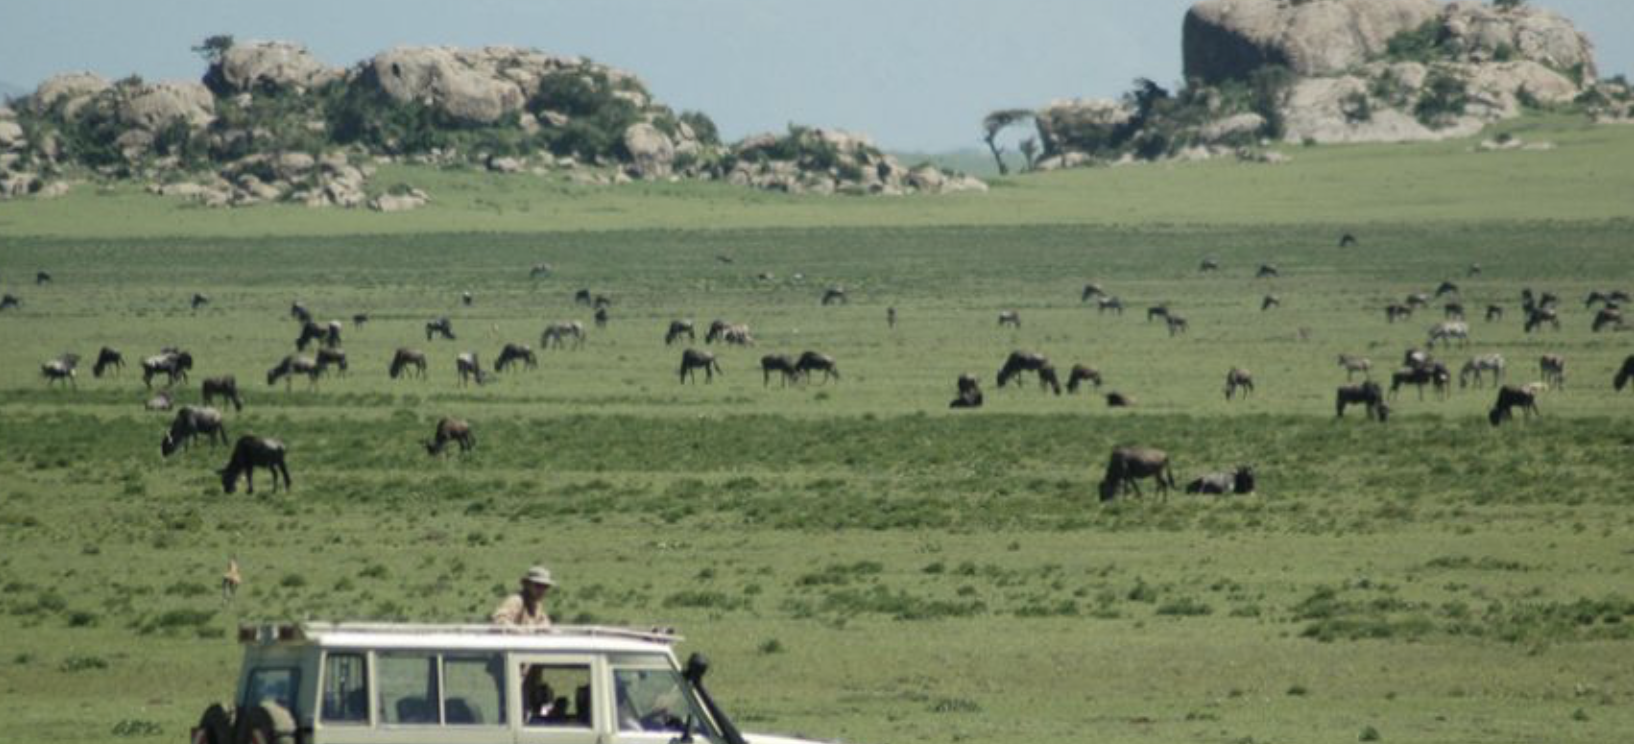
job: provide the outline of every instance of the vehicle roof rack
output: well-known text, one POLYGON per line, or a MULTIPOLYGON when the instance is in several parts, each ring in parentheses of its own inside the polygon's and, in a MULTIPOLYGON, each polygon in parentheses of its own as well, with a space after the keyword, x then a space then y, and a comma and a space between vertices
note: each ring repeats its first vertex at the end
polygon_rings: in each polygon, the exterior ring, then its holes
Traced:
POLYGON ((631 639, 672 645, 685 640, 673 627, 638 628, 600 625, 556 625, 546 628, 535 628, 489 624, 442 624, 363 622, 323 622, 314 621, 295 624, 287 623, 240 626, 240 640, 297 640, 319 634, 344 632, 363 633, 433 634, 527 636, 581 636, 631 639))

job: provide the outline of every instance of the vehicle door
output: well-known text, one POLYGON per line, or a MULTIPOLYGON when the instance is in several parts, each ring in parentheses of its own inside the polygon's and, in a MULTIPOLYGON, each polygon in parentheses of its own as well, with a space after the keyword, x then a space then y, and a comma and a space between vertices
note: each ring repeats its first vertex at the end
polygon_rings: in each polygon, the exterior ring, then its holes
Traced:
POLYGON ((608 675, 614 744, 670 744, 690 730, 695 741, 702 743, 719 740, 713 724, 697 700, 691 687, 668 656, 660 654, 615 654, 608 657, 608 675))
POLYGON ((606 744, 605 732, 609 730, 608 702, 604 686, 594 684, 602 670, 599 660, 594 655, 572 654, 538 654, 512 653, 507 664, 508 695, 512 701, 512 728, 517 744, 606 744))

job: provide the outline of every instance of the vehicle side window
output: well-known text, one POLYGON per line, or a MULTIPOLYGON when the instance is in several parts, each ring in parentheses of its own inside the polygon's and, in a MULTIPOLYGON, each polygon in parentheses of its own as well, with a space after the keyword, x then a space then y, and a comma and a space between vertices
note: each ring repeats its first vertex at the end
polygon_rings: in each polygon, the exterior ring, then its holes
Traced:
POLYGON ((246 689, 245 706, 275 704, 293 715, 297 713, 294 702, 298 690, 299 670, 294 668, 260 668, 251 672, 246 689))
POLYGON ((695 725, 704 720, 699 709, 695 706, 679 673, 670 669, 652 669, 624 668, 614 670, 615 699, 618 728, 622 731, 681 731, 690 720, 695 725))
POLYGON ((503 662, 500 656, 450 656, 443 657, 444 719, 448 725, 501 725, 506 721, 503 699, 503 662))
POLYGON ((590 728, 592 719, 591 675, 589 666, 582 664, 523 664, 519 674, 523 686, 520 697, 524 706, 523 724, 529 727, 590 728))
POLYGON ((366 656, 361 653, 331 653, 326 657, 322 697, 322 721, 326 723, 368 723, 368 702, 366 656))
POLYGON ((385 652, 378 655, 377 677, 379 686, 379 720, 386 724, 425 724, 433 725, 440 724, 437 655, 428 653, 400 652, 385 652))

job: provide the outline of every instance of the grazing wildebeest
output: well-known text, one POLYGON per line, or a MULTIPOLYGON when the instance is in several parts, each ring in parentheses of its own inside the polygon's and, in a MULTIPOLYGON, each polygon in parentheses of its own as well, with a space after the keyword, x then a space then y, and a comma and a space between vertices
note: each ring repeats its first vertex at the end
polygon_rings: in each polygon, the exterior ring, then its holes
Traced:
POLYGON ((1131 396, 1122 393, 1117 391, 1111 391, 1104 395, 1108 408, 1122 408, 1133 407, 1135 403, 1135 399, 1131 396))
POLYGON ((535 279, 550 276, 553 272, 552 266, 548 263, 539 263, 532 266, 529 273, 530 279, 535 279))
POLYGON ((281 473, 286 491, 292 486, 286 462, 286 447, 281 440, 245 435, 238 438, 227 466, 219 470, 225 494, 235 493, 237 480, 242 475, 246 483, 246 492, 253 495, 253 470, 258 467, 265 468, 272 473, 273 492, 277 491, 279 477, 281 473))
POLYGON ((999 312, 998 319, 998 326, 1003 326, 1008 325, 1018 329, 1021 327, 1021 321, 1017 312, 1012 310, 1008 310, 999 312))
POLYGON ((1563 389, 1566 381, 1566 361, 1563 356, 1554 354, 1546 354, 1541 357, 1539 363, 1540 373, 1545 383, 1554 389, 1563 389))
POLYGON ((980 408, 983 404, 983 397, 979 384, 979 380, 975 375, 967 373, 958 377, 957 386, 958 393, 956 398, 950 402, 949 408, 980 408))
POLYGON ((1497 321, 1502 319, 1504 314, 1504 307, 1494 304, 1489 304, 1486 309, 1485 314, 1485 320, 1489 322, 1497 321))
POLYGON ((509 366, 515 363, 521 363, 526 370, 536 369, 538 365, 535 352, 526 344, 506 343, 497 357, 494 366, 496 372, 505 372, 509 366))
POLYGON ((169 457, 179 449, 189 445, 193 437, 202 435, 207 437, 211 443, 227 444, 228 439, 221 412, 213 407, 184 406, 178 410, 169 430, 161 443, 161 452, 163 457, 169 457))
POLYGON ((842 377, 832 356, 809 350, 802 353, 796 363, 796 367, 799 374, 808 380, 812 379, 813 373, 819 371, 823 373, 825 383, 831 378, 837 380, 842 377))
POLYGON ((1061 394, 1061 388, 1055 368, 1045 356, 1033 352, 1015 351, 1007 359, 997 376, 997 385, 1001 390, 1012 379, 1024 372, 1036 372, 1041 388, 1050 389, 1057 395, 1061 394))
POLYGON ((1187 332, 1189 325, 1187 320, 1182 316, 1171 311, 1166 318, 1166 326, 1170 337, 1187 332))
POLYGON ((1337 360, 1338 365, 1345 369, 1347 374, 1347 381, 1352 380, 1355 373, 1360 372, 1364 374, 1364 378, 1370 377, 1371 363, 1369 358, 1348 354, 1339 354, 1337 360))
POLYGON ((1460 294, 1460 289, 1458 285, 1448 280, 1443 280, 1437 287, 1434 293, 1435 298, 1439 298, 1447 294, 1451 294, 1456 295, 1460 294))
POLYGON ((1536 305, 1527 310, 1527 316, 1524 326, 1524 331, 1529 333, 1547 323, 1552 326, 1555 330, 1559 330, 1561 326, 1556 309, 1552 306, 1536 305))
POLYGON ((889 329, 894 329, 896 325, 898 317, 896 308, 893 305, 887 308, 886 314, 887 324, 889 329))
POLYGON ((1413 313, 1413 309, 1409 306, 1395 303, 1391 303, 1386 306, 1385 310, 1388 322, 1393 323, 1399 320, 1405 320, 1410 318, 1413 313))
POLYGON ((754 339, 749 330, 748 326, 743 324, 737 324, 727 327, 720 335, 721 340, 726 344, 742 346, 750 346, 754 345, 754 339))
POLYGON ((123 371, 124 359, 120 352, 104 345, 99 351, 97 359, 93 366, 93 375, 98 378, 102 377, 105 373, 111 370, 123 371))
POLYGON ((279 364, 269 370, 267 374, 267 385, 272 386, 282 378, 286 383, 286 390, 292 388, 293 379, 294 375, 306 375, 309 380, 309 386, 315 388, 320 374, 320 370, 314 358, 292 354, 283 358, 279 364))
POLYGON ((1447 321, 1436 324, 1429 330, 1427 346, 1433 348, 1436 342, 1440 341, 1449 347, 1454 339, 1458 340, 1460 346, 1467 346, 1469 341, 1469 329, 1468 324, 1462 321, 1447 321))
POLYGON ((1609 326, 1620 331, 1624 326, 1624 316, 1620 309, 1615 307, 1605 307, 1598 311, 1591 325, 1591 331, 1597 333, 1609 326))
POLYGON ((337 348, 321 348, 317 352, 315 361, 318 375, 324 375, 331 366, 338 369, 337 376, 345 377, 348 370, 347 356, 344 350, 337 348))
POLYGON ((723 372, 715 357, 712 353, 691 348, 687 348, 683 353, 679 369, 679 376, 681 383, 685 384, 690 376, 695 383, 695 370, 701 368, 706 371, 706 383, 711 382, 714 374, 723 372))
POLYGON ((598 329, 605 329, 609 319, 609 313, 606 306, 598 306, 593 313, 593 321, 598 329))
POLYGON ((572 348, 577 349, 582 347, 585 339, 585 333, 583 325, 579 320, 568 321, 552 323, 545 328, 541 335, 541 348, 548 348, 552 346, 561 347, 566 344, 566 339, 574 339, 572 348))
POLYGON ((468 385, 473 379, 479 386, 487 382, 487 376, 480 366, 480 360, 475 352, 462 352, 456 356, 456 371, 462 387, 468 385))
POLYGON ((1273 264, 1261 264, 1256 272, 1256 278, 1276 278, 1280 276, 1279 269, 1273 264))
POLYGON ((1625 359, 1614 379, 1614 390, 1620 393, 1631 380, 1634 380, 1634 354, 1625 359))
POLYGON ((1449 390, 1451 373, 1441 362, 1431 362, 1422 366, 1402 368, 1393 373, 1390 394, 1393 399, 1404 384, 1417 386, 1419 399, 1423 399, 1424 385, 1432 385, 1443 397, 1449 390))
POLYGON ((196 311, 209 304, 211 300, 207 295, 200 293, 194 293, 190 300, 190 310, 196 311))
POLYGON ((144 406, 147 410, 154 411, 167 411, 172 408, 174 401, 174 395, 168 390, 161 390, 151 398, 145 402, 144 406))
POLYGON ((590 306, 592 303, 592 292, 587 288, 583 288, 576 291, 574 295, 574 303, 590 306))
POLYGON ((1444 318, 1451 320, 1465 320, 1465 308, 1462 302, 1453 301, 1444 304, 1444 318))
POLYGON ((445 449, 449 442, 458 442, 462 453, 471 451, 475 445, 475 438, 468 421, 446 417, 438 422, 432 440, 424 443, 428 454, 433 456, 441 454, 445 449))
POLYGON ((1585 309, 1590 309, 1597 303, 1610 303, 1612 302, 1607 294, 1598 290, 1592 290, 1586 297, 1584 305, 1585 309))
POLYGON ((1167 318, 1170 313, 1170 309, 1166 303, 1162 303, 1148 307, 1146 319, 1149 323, 1156 318, 1167 318))
POLYGON ((366 313, 356 313, 351 317, 355 328, 362 328, 370 319, 370 315, 366 313))
POLYGON ((162 373, 167 376, 167 386, 172 385, 179 379, 185 382, 187 378, 187 372, 193 367, 193 358, 189 352, 170 350, 155 356, 144 359, 141 363, 143 370, 143 379, 146 387, 151 388, 151 381, 154 376, 162 373))
POLYGON ((1272 294, 1268 294, 1263 297, 1260 309, 1263 312, 1275 308, 1280 308, 1281 304, 1281 299, 1276 295, 1272 294))
POLYGON ((297 300, 291 303, 290 314, 294 319, 303 324, 313 321, 313 315, 305 305, 297 300))
POLYGON ((61 359, 53 359, 42 364, 41 369, 42 376, 46 379, 48 387, 53 383, 61 382, 68 386, 77 387, 76 376, 77 371, 75 366, 67 363, 61 359))
POLYGON ((595 294, 591 304, 593 308, 600 310, 608 308, 613 304, 609 296, 601 294, 595 294))
POLYGON ((1505 385, 1500 390, 1494 406, 1489 412, 1489 422, 1495 427, 1512 418, 1512 408, 1521 407, 1528 417, 1540 413, 1536 405, 1536 393, 1543 387, 1541 383, 1533 383, 1523 386, 1505 385))
POLYGON ((1220 270, 1220 264, 1218 260, 1214 258, 1204 258, 1199 265, 1199 272, 1205 273, 1212 272, 1216 272, 1220 270))
POLYGON ((705 343, 713 343, 724 335, 725 331, 733 326, 733 324, 723 319, 716 319, 711 323, 709 328, 705 335, 705 343))
POLYGON ((795 359, 787 355, 779 354, 770 354, 762 357, 761 362, 763 373, 763 387, 768 386, 770 377, 774 372, 780 374, 782 383, 785 387, 791 382, 797 382, 800 374, 795 359))
POLYGON ((848 297, 845 289, 840 287, 830 287, 824 291, 821 300, 821 304, 825 306, 833 304, 848 304, 848 297))
POLYGON ((1142 495, 1138 482, 1141 478, 1152 478, 1157 482, 1159 494, 1165 494, 1176 486, 1167 452, 1158 449, 1139 447, 1120 447, 1114 449, 1100 485, 1100 498, 1103 502, 1111 500, 1124 491, 1132 489, 1136 495, 1142 495))
POLYGON ((221 397, 233 404, 235 411, 242 411, 242 403, 235 377, 229 375, 218 377, 208 378, 202 381, 202 400, 208 405, 213 403, 217 397, 221 397))
POLYGON ((1480 263, 1471 263, 1466 270, 1466 277, 1472 278, 1481 275, 1483 269, 1480 263))
POLYGON ((1086 381, 1091 382, 1098 391, 1103 384, 1102 375, 1098 369, 1084 364, 1076 364, 1070 369, 1066 388, 1069 394, 1076 393, 1081 384, 1086 381))
POLYGON ((695 341, 694 322, 689 319, 671 320, 665 336, 665 345, 671 345, 683 335, 685 335, 689 341, 695 341))
POLYGON ((463 305, 468 307, 474 305, 474 295, 469 291, 463 291, 461 295, 461 301, 463 305))
POLYGON ((1386 421, 1389 411, 1384 399, 1383 392, 1377 382, 1367 381, 1361 384, 1341 386, 1337 389, 1336 400, 1336 417, 1343 417, 1346 406, 1360 404, 1365 406, 1367 415, 1377 419, 1381 423, 1386 421))
POLYGON ((1108 311, 1112 311, 1121 316, 1124 310, 1124 304, 1119 297, 1109 295, 1097 298, 1097 312, 1103 314, 1108 311))
POLYGON ((1092 282, 1084 285, 1081 295, 1081 302, 1086 302, 1095 297, 1104 296, 1107 294, 1101 285, 1097 283, 1092 282))
POLYGON ((1419 368, 1427 366, 1431 361, 1429 354, 1425 351, 1414 348, 1410 348, 1404 353, 1403 366, 1414 368, 1419 368))
POLYGON ((328 347, 338 346, 340 342, 341 326, 338 320, 322 325, 312 321, 307 321, 302 323, 302 330, 295 343, 297 351, 305 351, 311 342, 317 341, 328 347))
POLYGON ((397 348, 389 368, 389 375, 391 379, 396 379, 402 374, 403 370, 411 366, 415 368, 418 377, 424 379, 427 375, 427 359, 425 354, 419 350, 404 348, 397 348))
POLYGON ((52 282, 53 278, 49 272, 42 270, 37 272, 35 280, 37 286, 48 284, 52 282))
POLYGON ((1346 232, 1340 238, 1338 247, 1343 248, 1352 247, 1358 245, 1358 240, 1353 234, 1346 232))
POLYGON ((1429 295, 1424 293, 1411 293, 1405 298, 1404 303, 1409 307, 1416 309, 1422 309, 1428 306, 1430 301, 1429 295))
POLYGON ((1249 494, 1255 491, 1255 478, 1252 466, 1240 466, 1233 470, 1206 474, 1195 479, 1186 485, 1185 490, 1187 494, 1212 494, 1217 495, 1240 494, 1249 494))
POLYGON ((1225 396, 1228 401, 1232 400, 1239 390, 1245 399, 1254 392, 1254 384, 1251 372, 1245 369, 1233 367, 1227 373, 1224 390, 1225 396))
POLYGON ((0 297, 0 311, 19 308, 22 303, 20 298, 11 294, 7 293, 0 297))
POLYGON ((1464 364, 1459 375, 1459 387, 1464 388, 1468 387, 1470 380, 1474 380, 1476 387, 1484 387, 1484 376, 1488 371, 1492 374, 1494 386, 1502 383, 1506 366, 1506 360, 1501 354, 1491 353, 1473 357, 1464 364))
POLYGON ((719 262, 725 264, 732 264, 735 260, 732 256, 724 254, 717 254, 715 258, 719 262))
POLYGON ((452 328, 452 324, 449 318, 445 316, 429 321, 425 325, 425 330, 427 341, 431 341, 435 337, 439 335, 446 340, 457 340, 452 328))

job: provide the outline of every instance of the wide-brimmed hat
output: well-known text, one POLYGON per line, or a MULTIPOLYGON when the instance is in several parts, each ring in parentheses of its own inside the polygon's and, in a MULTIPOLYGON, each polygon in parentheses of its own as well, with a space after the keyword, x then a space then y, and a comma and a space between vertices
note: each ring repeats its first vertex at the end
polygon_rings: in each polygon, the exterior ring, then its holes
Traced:
POLYGON ((549 587, 554 587, 555 583, 549 569, 542 566, 534 566, 528 570, 522 578, 522 583, 529 583, 549 587))

